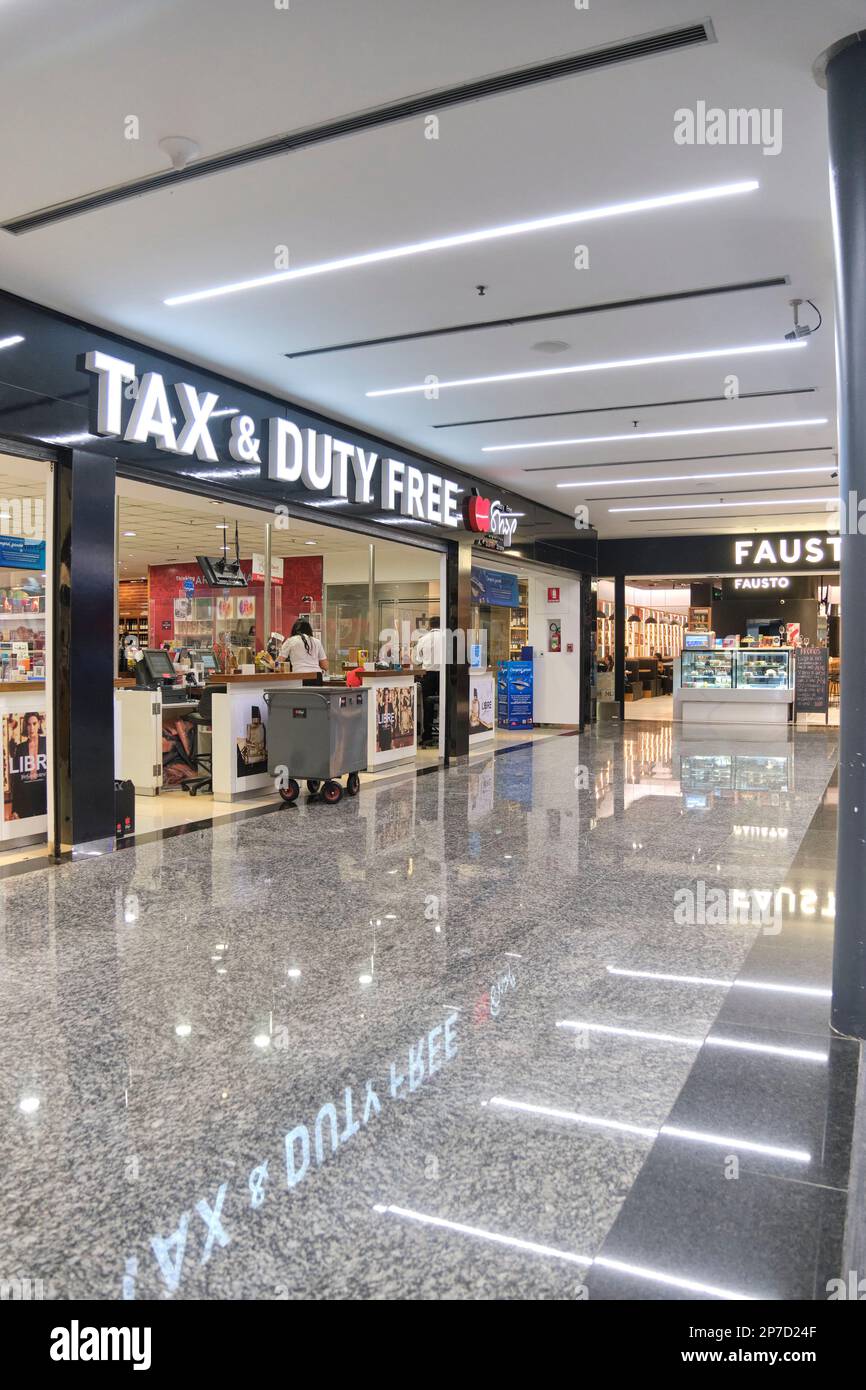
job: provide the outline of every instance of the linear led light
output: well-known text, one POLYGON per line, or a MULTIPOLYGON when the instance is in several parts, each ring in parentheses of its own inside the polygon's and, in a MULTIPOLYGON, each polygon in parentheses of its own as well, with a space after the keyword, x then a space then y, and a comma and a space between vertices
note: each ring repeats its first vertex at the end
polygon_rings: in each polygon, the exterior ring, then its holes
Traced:
POLYGON ((376 1213, 390 1215, 501 1245, 531 1254, 557 1259, 587 1267, 594 1264, 618 1272, 688 1291, 732 1301, 752 1301, 756 1296, 619 1260, 611 1257, 599 1256, 594 1259, 568 1251, 420 1212, 391 1204, 374 1204, 373 1209, 376 1213))
POLYGON ((577 1020, 566 1020, 555 1023, 557 1028, 579 1031, 583 1030, 605 1034, 651 1041, 656 1041, 694 1047, 709 1046, 759 1053, 763 1055, 777 1056, 800 1060, 828 1063, 828 1054, 822 1051, 748 1042, 716 1035, 703 1037, 668 1034, 593 1023, 577 1020))
POLYGON ((606 969, 608 973, 624 977, 703 985, 721 988, 748 988, 762 991, 786 993, 814 997, 830 998, 831 990, 824 988, 781 984, 769 982, 740 980, 731 981, 714 978, 627 969, 608 965, 606 969))
POLYGON ((678 193, 661 195, 475 230, 312 264, 166 298, 163 303, 171 307, 343 270, 469 245, 615 217, 702 202, 753 191, 760 187, 757 180, 745 181, 689 190, 678 193))
POLYGON ((600 371, 669 364, 789 350, 806 347, 806 339, 796 341, 736 346, 713 349, 573 365, 565 367, 530 370, 446 381, 429 380, 419 384, 367 391, 366 397, 378 397, 434 391, 438 393, 445 389, 468 386, 493 384, 600 371))
POLYGON ((764 430, 828 424, 827 416, 800 420, 768 422, 647 432, 632 431, 628 433, 591 437, 573 438, 482 447, 482 452, 500 452, 616 442, 721 434, 756 430, 764 430))
POLYGON ((705 1283, 684 1277, 671 1275, 648 1267, 636 1265, 605 1256, 598 1256, 594 1263, 602 1267, 684 1290, 732 1301, 754 1301, 758 1296, 705 1283))
POLYGON ((13 335, 0 339, 0 349, 5 349, 18 344, 24 341, 24 337, 21 335, 13 335))
POLYGON ((557 483, 556 488, 563 489, 626 485, 635 483, 650 484, 686 481, 723 480, 733 478, 785 476, 836 470, 837 465, 834 461, 826 464, 793 468, 752 470, 742 470, 684 475, 668 475, 652 477, 621 478, 557 483))
POLYGON ((732 1149, 747 1150, 799 1162, 811 1162, 811 1156, 808 1151, 777 1146, 712 1132, 686 1129, 664 1124, 657 1128, 649 1128, 611 1120, 606 1118, 513 1101, 503 1097, 492 1097, 489 1104, 496 1107, 565 1120, 570 1122, 635 1134, 653 1139, 658 1135, 689 1140, 732 1149))
POLYGON ((593 1264, 591 1257, 579 1255, 571 1252, 453 1221, 393 1205, 374 1204, 373 1210, 380 1214, 394 1215, 426 1225, 455 1232, 527 1252, 546 1256, 585 1266, 593 1264))
POLYGON ((708 509, 715 508, 752 507, 767 509, 783 506, 806 504, 816 505, 827 504, 838 504, 838 496, 819 498, 790 498, 783 501, 773 501, 765 499, 757 499, 735 502, 707 502, 697 501, 687 504, 677 504, 630 507, 613 507, 607 509, 609 514, 632 512, 655 512, 660 511, 708 509))

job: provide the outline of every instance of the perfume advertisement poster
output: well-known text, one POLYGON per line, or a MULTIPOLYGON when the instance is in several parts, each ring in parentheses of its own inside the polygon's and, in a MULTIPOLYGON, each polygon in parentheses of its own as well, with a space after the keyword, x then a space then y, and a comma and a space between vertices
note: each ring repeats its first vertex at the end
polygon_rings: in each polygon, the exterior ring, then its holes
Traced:
POLYGON ((490 733, 494 728, 494 677, 487 673, 480 675, 470 674, 470 708, 469 737, 490 733))
POLYGON ((266 727, 262 720, 261 706, 252 705, 249 717, 243 736, 237 738, 237 776, 241 778, 267 773, 268 768, 267 755, 266 727))
POLYGON ((415 736, 415 685, 405 688, 384 686, 376 688, 376 748, 379 753, 412 746, 415 736))
POLYGON ((47 815, 47 748, 45 728, 46 716, 44 711, 31 711, 19 714, 8 714, 3 717, 3 737, 4 759, 3 775, 4 821, 21 820, 47 815))

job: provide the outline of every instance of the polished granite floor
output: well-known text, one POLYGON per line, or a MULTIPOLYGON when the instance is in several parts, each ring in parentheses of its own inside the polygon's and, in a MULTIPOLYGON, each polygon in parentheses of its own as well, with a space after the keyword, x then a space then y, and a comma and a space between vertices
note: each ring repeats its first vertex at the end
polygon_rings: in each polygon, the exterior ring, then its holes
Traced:
POLYGON ((706 731, 628 723, 503 751, 450 770, 371 786, 334 808, 314 801, 161 838, 95 861, 31 872, 0 882, 1 1279, 40 1279, 51 1298, 528 1298, 533 1299, 822 1298, 840 1263, 858 1047, 828 1033, 837 731, 706 731))

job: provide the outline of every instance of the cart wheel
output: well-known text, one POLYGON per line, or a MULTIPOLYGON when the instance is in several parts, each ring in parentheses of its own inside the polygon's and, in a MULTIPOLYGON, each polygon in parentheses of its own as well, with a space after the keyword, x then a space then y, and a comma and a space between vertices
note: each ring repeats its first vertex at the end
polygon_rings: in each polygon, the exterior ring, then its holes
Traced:
POLYGON ((293 804, 298 798, 300 791, 300 787, 298 783, 295 779, 290 779, 286 787, 279 787, 279 793, 283 801, 288 804, 293 804))
POLYGON ((336 804, 341 798, 343 793, 343 789, 340 783, 334 780, 329 780, 324 783, 322 790, 322 795, 325 801, 331 804, 336 804))
POLYGON ((347 776, 346 788, 347 794, 351 796, 356 796, 360 789, 360 780, 358 772, 352 772, 347 776))
POLYGON ((312 795, 314 795, 318 793, 322 785, 321 779, 308 779, 306 784, 308 792, 312 795))

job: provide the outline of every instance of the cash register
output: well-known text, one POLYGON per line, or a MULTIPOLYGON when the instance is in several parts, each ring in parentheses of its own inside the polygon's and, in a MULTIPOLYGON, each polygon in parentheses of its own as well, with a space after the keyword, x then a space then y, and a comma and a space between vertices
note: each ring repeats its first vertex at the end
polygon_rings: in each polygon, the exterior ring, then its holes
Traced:
MULTIPOLYGON (((136 680, 138 686, 148 689, 162 689, 165 693, 173 687, 178 675, 175 667, 168 652, 161 649, 144 649, 136 666, 136 680)), ((172 692, 182 699, 185 698, 185 692, 181 689, 172 692)))

